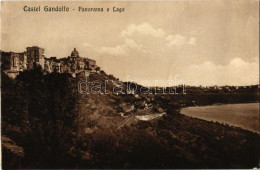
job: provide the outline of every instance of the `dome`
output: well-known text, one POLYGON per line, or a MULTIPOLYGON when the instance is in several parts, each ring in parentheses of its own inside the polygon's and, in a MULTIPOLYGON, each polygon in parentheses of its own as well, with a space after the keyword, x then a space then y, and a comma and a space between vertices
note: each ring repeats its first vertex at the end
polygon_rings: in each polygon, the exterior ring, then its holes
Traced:
POLYGON ((79 57, 79 54, 77 50, 76 49, 75 47, 74 49, 71 53, 71 57, 79 57))

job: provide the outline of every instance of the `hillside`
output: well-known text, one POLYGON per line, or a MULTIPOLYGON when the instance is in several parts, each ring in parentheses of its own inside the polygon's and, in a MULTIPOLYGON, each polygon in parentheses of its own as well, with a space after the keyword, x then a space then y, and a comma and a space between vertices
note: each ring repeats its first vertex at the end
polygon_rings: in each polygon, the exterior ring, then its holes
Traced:
MULTIPOLYGON (((252 168, 258 165, 260 153, 259 147, 260 135, 242 129, 221 124, 192 118, 179 114, 176 110, 180 109, 180 101, 190 106, 193 100, 203 105, 210 104, 205 101, 223 101, 223 103, 242 102, 237 95, 245 97, 247 95, 250 102, 259 100, 256 94, 230 94, 226 98, 221 94, 210 95, 206 94, 184 96, 183 94, 176 95, 115 94, 112 89, 116 86, 112 82, 106 86, 107 94, 79 94, 78 89, 78 84, 81 79, 77 79, 68 74, 53 73, 45 75, 38 69, 23 72, 14 80, 10 79, 2 72, 2 128, 3 168, 252 168), (148 121, 140 121, 134 115, 167 112, 162 117, 148 121), (145 111, 146 106, 152 106, 145 111), (128 122, 123 122, 131 116, 128 122)), ((118 80, 104 71, 99 74, 90 74, 90 81, 98 80, 103 83, 107 80, 118 80)), ((126 83, 122 83, 122 88, 126 90, 126 83)))

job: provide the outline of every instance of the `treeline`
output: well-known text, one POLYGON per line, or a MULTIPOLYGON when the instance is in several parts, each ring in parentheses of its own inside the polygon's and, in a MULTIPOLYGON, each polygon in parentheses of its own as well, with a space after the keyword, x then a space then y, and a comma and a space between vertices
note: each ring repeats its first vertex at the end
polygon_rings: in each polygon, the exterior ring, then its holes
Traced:
POLYGON ((1 82, 2 86, 2 112, 2 136, 6 136, 15 141, 16 145, 23 147, 25 156, 19 159, 19 162, 14 163, 11 159, 18 159, 11 152, 3 148, 3 168, 40 168, 55 168, 64 163, 68 158, 68 154, 66 153, 75 143, 77 128, 76 124, 74 123, 78 113, 75 106, 78 97, 75 86, 75 80, 68 74, 61 74, 53 73, 44 75, 39 67, 39 69, 24 71, 14 80, 9 79, 2 71, 2 78, 1 82))

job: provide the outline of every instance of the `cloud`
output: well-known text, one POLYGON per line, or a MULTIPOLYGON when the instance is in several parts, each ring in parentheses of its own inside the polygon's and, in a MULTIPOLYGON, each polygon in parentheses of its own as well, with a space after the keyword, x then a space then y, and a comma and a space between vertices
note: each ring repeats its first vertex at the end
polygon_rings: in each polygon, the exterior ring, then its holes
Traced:
POLYGON ((141 46, 139 45, 132 39, 126 38, 125 41, 125 45, 130 48, 134 48, 132 49, 136 48, 139 48, 141 46))
MULTIPOLYGON (((156 28, 147 23, 144 23, 139 25, 132 24, 126 27, 126 29, 121 32, 120 41, 117 45, 110 47, 103 47, 99 50, 102 57, 101 63, 102 63, 107 71, 113 74, 130 75, 136 80, 145 80, 153 82, 155 80, 168 80, 169 76, 179 75, 179 80, 188 85, 236 85, 257 84, 259 79, 258 70, 259 66, 258 59, 253 62, 246 61, 239 56, 227 60, 228 64, 216 64, 212 59, 212 53, 205 57, 201 54, 197 54, 198 48, 190 48, 198 45, 196 36, 186 36, 179 34, 169 34, 161 28, 156 28), (106 67, 108 62, 110 63, 109 67, 106 67), (117 73, 119 69, 121 73, 117 73), (115 67, 111 67, 112 64, 115 67)), ((124 76, 118 78, 125 80, 124 76)))
POLYGON ((185 43, 186 42, 186 38, 185 37, 178 34, 178 35, 173 36, 171 35, 167 36, 166 39, 168 41, 167 45, 169 46, 176 45, 181 45, 185 43))
POLYGON ((121 33, 121 36, 124 37, 130 37, 136 33, 138 33, 142 35, 152 36, 157 37, 161 37, 165 35, 165 31, 160 28, 157 28, 157 29, 152 26, 148 23, 144 23, 139 25, 132 24, 127 27, 125 31, 124 29, 121 33))
POLYGON ((116 56, 123 55, 129 55, 130 52, 131 54, 131 50, 137 50, 147 54, 148 53, 160 54, 163 52, 157 48, 156 47, 160 46, 162 50, 163 49, 169 47, 185 45, 196 45, 196 39, 195 37, 187 38, 184 36, 179 34, 175 35, 171 35, 166 33, 163 29, 153 27, 151 24, 147 23, 143 23, 139 25, 131 24, 126 27, 126 29, 121 32, 122 44, 118 44, 117 46, 111 47, 102 47, 100 51, 102 55, 103 54, 118 55, 116 56))
MULTIPOLYGON (((101 58, 100 64, 107 68, 103 68, 111 73, 116 75, 118 74, 131 74, 135 80, 144 80, 153 81, 153 79, 168 79, 170 67, 177 67, 183 63, 183 56, 190 56, 186 53, 183 55, 180 48, 174 48, 183 45, 187 50, 190 45, 196 45, 196 37, 186 37, 180 34, 174 35, 169 34, 161 28, 157 28, 148 23, 144 23, 139 25, 132 24, 126 27, 121 33, 119 41, 117 45, 109 47, 107 46, 100 48, 99 52, 101 58), (110 64, 108 68, 106 65, 109 62, 110 64), (114 65, 116 69, 110 66, 114 65), (120 73, 117 71, 121 69, 120 73)), ((186 60, 185 64, 189 63, 186 60)), ((120 79, 124 79, 124 77, 120 79)))
POLYGON ((119 45, 115 47, 102 47, 101 49, 101 53, 105 54, 114 55, 118 56, 125 55, 127 54, 128 48, 124 45, 119 45))
POLYGON ((192 45, 196 45, 196 38, 195 37, 191 37, 188 43, 188 44, 192 45))
POLYGON ((226 65, 218 65, 212 62, 208 61, 198 65, 191 65, 184 70, 181 76, 182 80, 183 78, 187 84, 194 85, 202 85, 200 84, 207 85, 247 85, 258 84, 259 78, 258 70, 259 66, 258 61, 252 62, 247 62, 243 60, 240 58, 234 58, 226 65))
POLYGON ((167 45, 167 46, 171 46, 170 47, 175 45, 178 46, 189 44, 190 45, 196 45, 196 39, 195 37, 191 37, 189 40, 185 37, 181 35, 177 34, 178 35, 170 35, 166 37, 167 45))
POLYGON ((118 56, 126 56, 129 52, 130 50, 137 49, 141 47, 141 45, 139 45, 132 39, 126 38, 123 44, 122 45, 118 45, 114 47, 102 47, 100 51, 102 55, 103 54, 106 54, 118 56))

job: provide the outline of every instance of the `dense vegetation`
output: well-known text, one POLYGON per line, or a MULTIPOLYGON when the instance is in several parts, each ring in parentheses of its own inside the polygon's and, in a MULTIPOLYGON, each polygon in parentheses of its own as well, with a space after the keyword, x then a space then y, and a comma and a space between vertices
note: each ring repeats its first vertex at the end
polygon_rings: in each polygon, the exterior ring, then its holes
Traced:
MULTIPOLYGON (((130 95, 121 96, 117 95, 80 95, 77 90, 77 79, 73 78, 68 74, 53 73, 44 75, 39 68, 21 73, 14 81, 10 79, 2 72, 2 123, 3 168, 251 168, 258 165, 260 136, 254 133, 230 126, 187 117, 178 113, 173 109, 179 107, 179 101, 189 104, 192 100, 201 101, 208 101, 209 97, 198 96, 194 94, 193 97, 175 96, 149 96, 154 99, 153 104, 158 105, 167 110, 167 115, 160 119, 149 122, 135 121, 132 125, 117 129, 116 124, 123 119, 118 114, 118 103, 123 102, 136 103, 137 99, 130 95), (95 119, 98 115, 100 119, 95 119)), ((103 79, 105 75, 93 75, 92 78, 103 79)), ((217 99, 222 97, 216 94, 217 99)))
MULTIPOLYGON (((12 81, 4 74, 2 74, 2 135, 8 136, 16 142, 16 144, 24 148, 25 156, 20 166, 25 167, 56 167, 56 165, 62 164, 67 158, 66 152, 69 146, 73 144, 71 139, 75 137, 75 131, 77 130, 74 122, 77 114, 75 111, 75 104, 77 100, 77 94, 78 94, 73 86, 75 80, 69 75, 60 75, 55 73, 44 76, 43 75, 40 69, 37 69, 24 72, 18 76, 16 81, 12 81)), ((3 154, 3 166, 11 167, 14 165, 9 165, 9 161, 3 154)))

